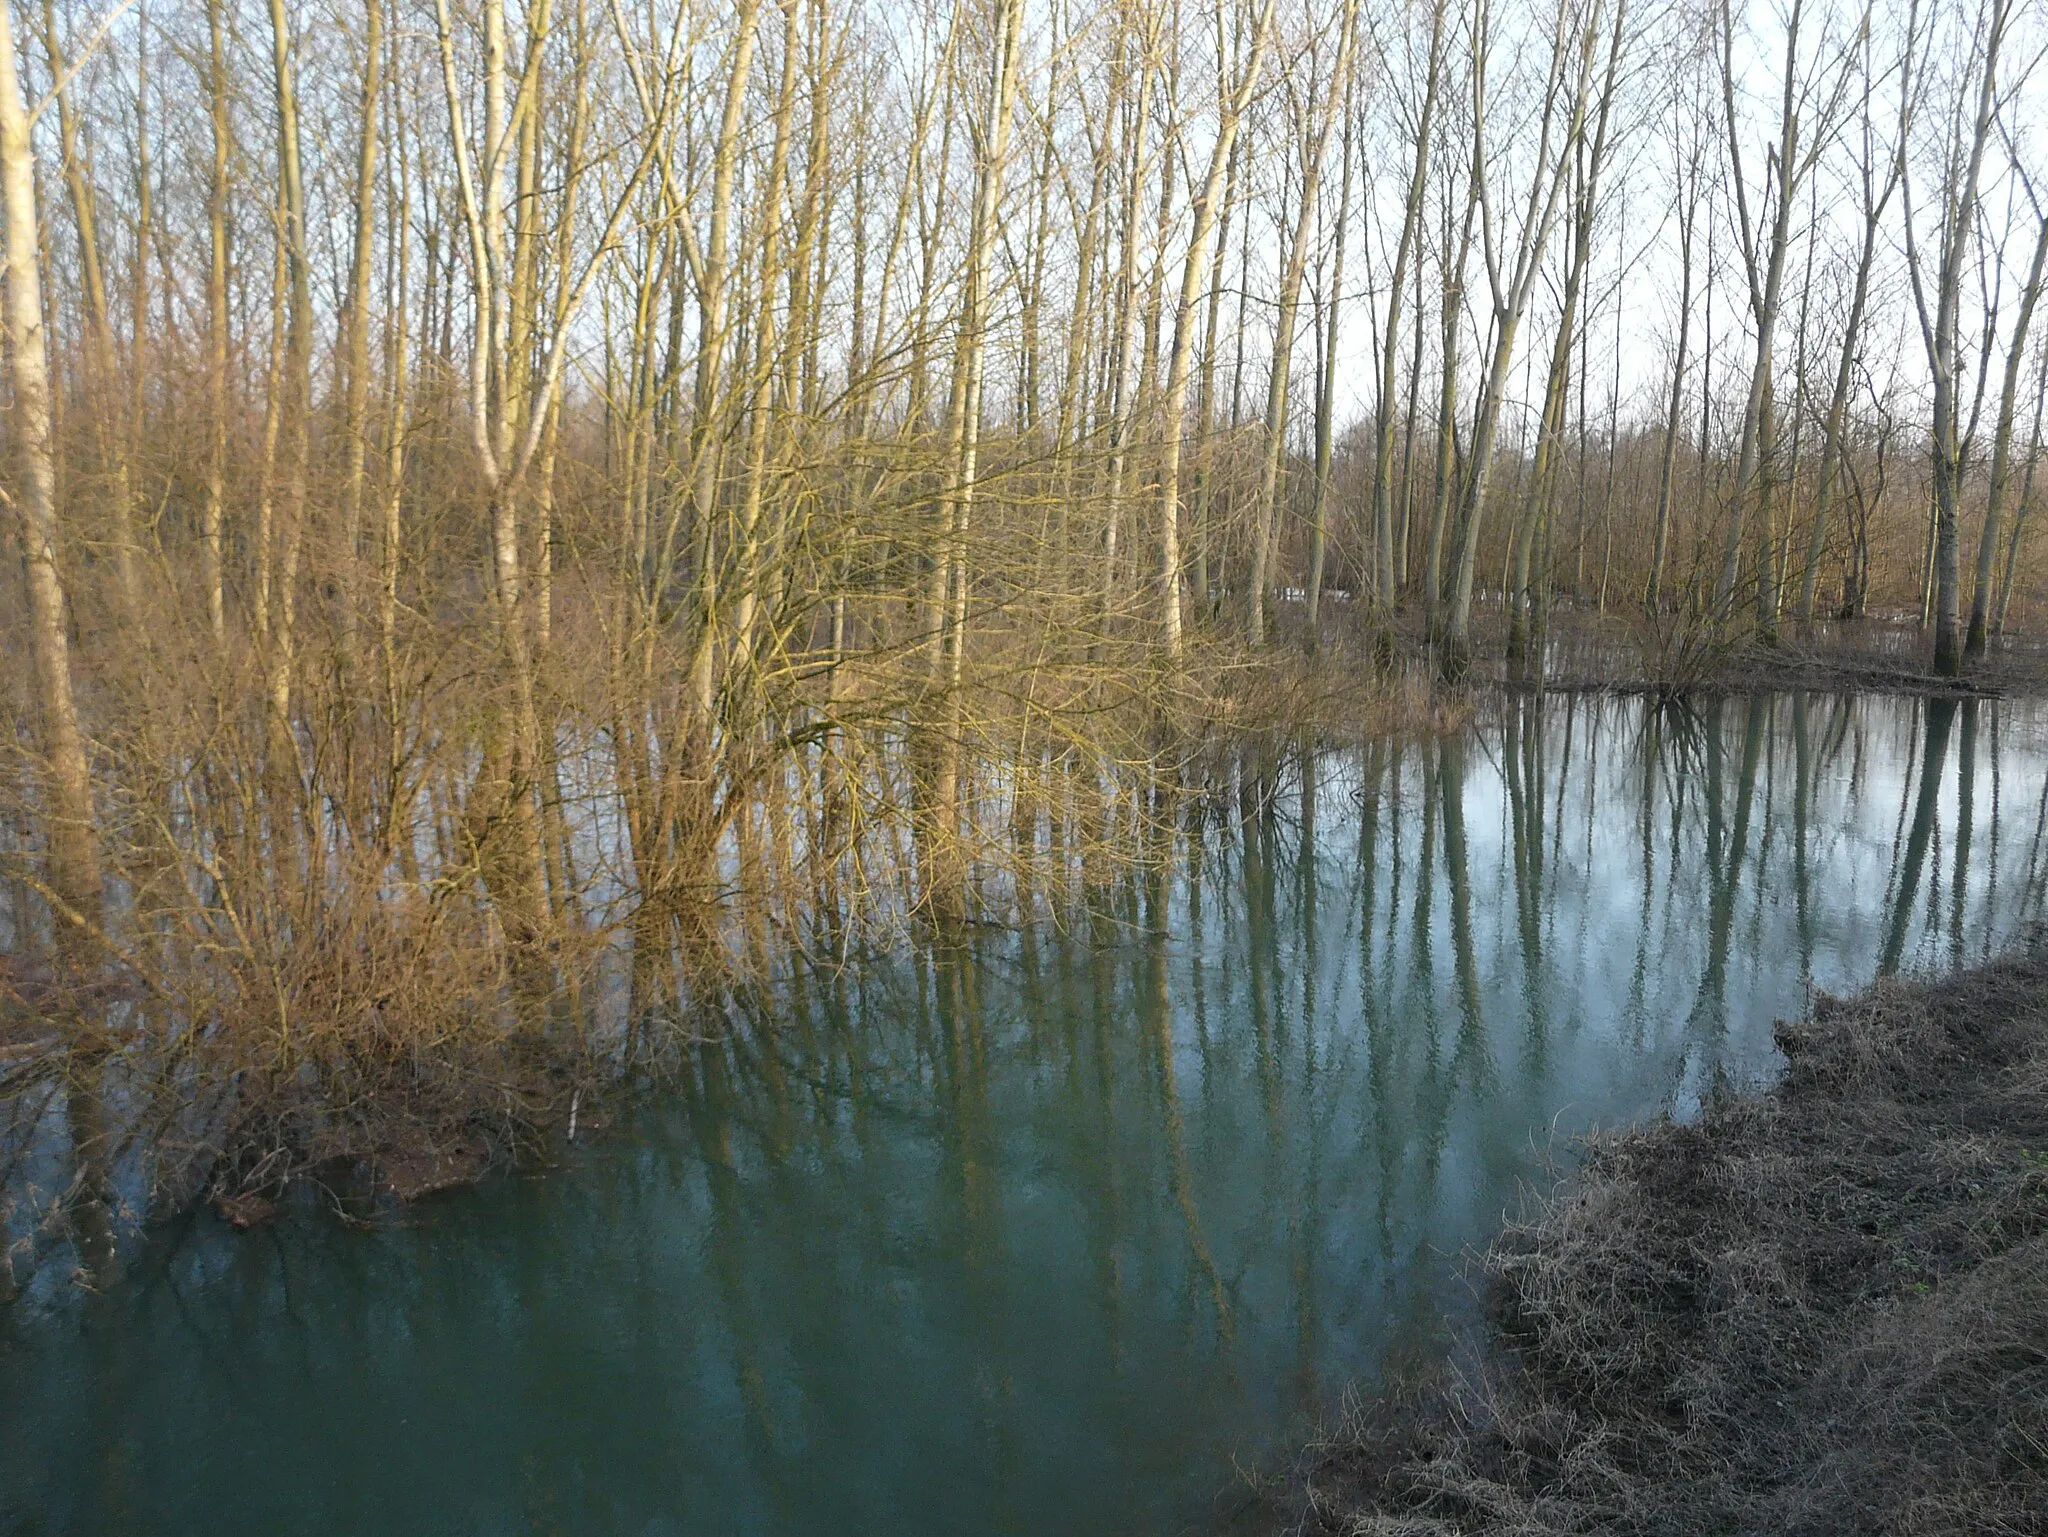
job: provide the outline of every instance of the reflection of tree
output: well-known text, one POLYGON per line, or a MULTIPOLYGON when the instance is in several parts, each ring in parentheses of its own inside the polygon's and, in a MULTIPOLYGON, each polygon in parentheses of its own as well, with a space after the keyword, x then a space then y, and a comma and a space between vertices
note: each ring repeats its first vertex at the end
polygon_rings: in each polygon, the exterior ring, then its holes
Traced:
POLYGON ((961 1220, 955 1251, 962 1260, 967 1301, 974 1321, 970 1390, 981 1407, 994 1452, 1006 1470, 1001 1485, 1014 1488, 1017 1435, 1014 1383, 991 1372, 1008 1312, 998 1175, 998 1136, 990 1089, 990 1056, 984 996, 985 968, 972 944, 947 944, 934 947, 939 1023, 945 1043, 946 1081, 950 1114, 944 1119, 953 1134, 951 1165, 961 1220))
POLYGON ((1418 982, 1413 990, 1421 1004, 1424 1045, 1430 1071, 1434 1074, 1439 1046, 1440 1028, 1438 1017, 1431 913, 1436 875, 1436 830, 1439 806, 1439 751, 1426 745, 1420 751, 1423 773, 1422 814, 1414 904, 1413 932, 1414 974, 1418 982))
POLYGON ((1318 1057, 1316 988, 1321 975, 1318 944, 1319 873, 1317 819, 1320 761, 1311 738, 1304 735, 1299 744, 1299 820, 1297 861, 1300 895, 1296 926, 1301 939, 1300 1032, 1302 1060, 1301 1099, 1304 1125, 1296 1132, 1306 1138, 1301 1179, 1293 1181, 1290 1216, 1290 1267, 1295 1306, 1297 1386, 1305 1399, 1313 1396, 1315 1380, 1316 1307, 1313 1262, 1322 1227, 1321 1160, 1323 1129, 1317 1082, 1318 1057))
POLYGON ((1725 982, 1734 915, 1748 843, 1758 766, 1762 752, 1769 707, 1767 696, 1755 694, 1748 700, 1732 818, 1723 832, 1724 767, 1719 701, 1709 708, 1706 735, 1708 837, 1707 848, 1710 902, 1708 952, 1695 1011, 1696 1017, 1718 1029, 1725 1026, 1725 982))
MULTIPOLYGON (((1543 739, 1547 705, 1545 696, 1523 694, 1509 703, 1502 760, 1509 806, 1516 919, 1522 957, 1527 1024, 1534 1051, 1541 1053, 1547 1033, 1543 954, 1545 862, 1544 815, 1546 784, 1543 739)), ((1565 774, 1559 773, 1560 798, 1565 774)))
POLYGON ((1215 1309, 1219 1335, 1227 1337, 1232 1329, 1228 1297, 1201 1222, 1191 1175, 1175 1065, 1166 903, 1170 867, 1163 859, 1149 871, 1147 881, 1146 963, 1149 984, 1144 994, 1145 1037, 1151 1049, 1158 1088, 1158 1110, 1167 1154, 1170 1191, 1178 1208, 1197 1275, 1204 1284, 1215 1309))
POLYGON ((710 1211, 711 1241, 707 1250, 734 1354, 733 1369, 742 1405, 745 1441, 763 1486, 782 1501, 787 1489, 778 1472, 782 1458, 777 1447, 777 1430, 768 1396, 763 1333, 758 1298, 747 1261, 752 1230, 745 1211, 746 1189, 738 1170, 733 1140, 735 1124, 743 1110, 743 1099, 729 1076, 729 1060, 725 1051, 714 1045, 696 1053, 697 1079, 687 1108, 700 1155, 710 1211))
POLYGON ((2048 899, 2048 881, 2042 878, 2048 871, 2048 865, 2044 865, 2044 852, 2048 852, 2048 774, 2044 774, 2040 796, 2036 808, 2036 824, 2029 843, 2023 896, 2019 905, 2022 913, 2031 907, 2038 920, 2048 899))
POLYGON ((1647 990, 1655 891, 1655 811, 1660 762, 1663 756, 1663 710, 1653 706, 1645 711, 1640 733, 1637 811, 1638 855, 1641 877, 1638 931, 1625 1014, 1632 1026, 1637 1044, 1641 1043, 1647 1008, 1647 990))
POLYGON ((1392 1257, 1391 1200, 1398 1181, 1399 1148, 1390 1120, 1393 1081, 1390 1018, 1394 1006, 1392 948, 1399 925, 1399 872, 1401 867, 1400 778, 1401 747, 1374 742, 1365 751, 1361 784, 1357 850, 1357 892, 1361 1023, 1367 1054, 1366 1075, 1371 1114, 1361 1120, 1362 1135, 1374 1133, 1378 1177, 1375 1181, 1374 1226, 1382 1259, 1392 1257), (1385 928, 1389 946, 1389 966, 1376 968, 1373 957, 1374 939, 1380 931, 1377 898, 1382 800, 1387 811, 1389 891, 1385 928))
POLYGON ((1974 811, 1974 790, 1978 705, 1976 698, 1968 698, 1961 702, 1957 809, 1950 923, 1951 963, 1959 968, 1964 962, 1963 922, 1965 913, 1974 811))
POLYGON ((1921 874, 1934 826, 1948 740, 1957 708, 1954 698, 1936 697, 1926 701, 1926 726, 1917 792, 1913 799, 1912 821, 1893 887, 1893 902, 1878 970, 1880 976, 1895 974, 1900 967, 1911 914, 1919 899, 1921 874))
POLYGON ((1444 828, 1444 861, 1451 902, 1451 925, 1456 983, 1462 1020, 1446 1089, 1468 1077, 1476 1093, 1483 1093, 1490 1086, 1491 1060, 1487 1044, 1473 938, 1470 877, 1464 815, 1465 744, 1461 736, 1446 738, 1440 748, 1439 787, 1444 828))
POLYGON ((1116 1033, 1114 960, 1116 953, 1115 922, 1095 891, 1088 892, 1088 926, 1082 963, 1068 955, 1061 975, 1085 989, 1086 1009, 1070 1005, 1070 1017, 1089 1020, 1087 1051, 1092 1075, 1076 1071, 1071 1076, 1078 1090, 1092 1076, 1092 1115, 1074 1117, 1077 1127, 1085 1125, 1083 1151, 1086 1162, 1083 1177, 1095 1198, 1091 1203, 1091 1237, 1097 1288, 1103 1300, 1110 1358, 1121 1366, 1126 1346, 1124 1307, 1124 1249, 1130 1237, 1125 1208, 1126 1196, 1115 1143, 1118 1126, 1114 1050, 1116 1033))
POLYGON ((1285 1137, 1277 1056, 1281 1006, 1278 977, 1280 967, 1276 877, 1273 868, 1276 825, 1275 797, 1262 768, 1242 806, 1246 814, 1240 821, 1246 914, 1246 955, 1248 970, 1248 1000, 1252 1017, 1257 1068, 1270 1150, 1278 1159, 1285 1137))
POLYGON ((1795 756, 1795 775, 1792 813, 1794 826, 1793 850, 1795 907, 1801 976, 1812 976, 1813 936, 1810 866, 1811 811, 1815 785, 1808 698, 1804 689, 1793 693, 1791 703, 1795 756))

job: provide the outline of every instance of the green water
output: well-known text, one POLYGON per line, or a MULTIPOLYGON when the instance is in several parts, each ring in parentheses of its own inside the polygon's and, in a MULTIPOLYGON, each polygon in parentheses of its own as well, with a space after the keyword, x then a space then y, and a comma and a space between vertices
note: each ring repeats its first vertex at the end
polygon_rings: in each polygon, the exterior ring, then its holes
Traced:
POLYGON ((1050 895, 1060 923, 793 977, 759 1025, 691 1054, 679 1086, 551 1171, 436 1200, 367 1230, 306 1212, 244 1237, 201 1215, 149 1235, 124 1279, 95 1297, 57 1281, 0 1314, 0 1531, 11 1533, 1100 1533, 1186 1530, 1230 1512, 1235 1463, 1254 1465, 1391 1351, 1424 1349, 1465 1296, 1446 1258, 1484 1239, 1561 1138, 1588 1125, 1692 1108, 1715 1082, 1768 1076, 1771 1019, 1886 969, 1936 971, 2009 944, 2042 914, 2048 711, 2030 704, 1815 698, 1734 699, 1687 717, 1586 698, 1524 703, 1456 742, 1340 751, 1221 782, 1185 817, 1170 865, 1050 895))

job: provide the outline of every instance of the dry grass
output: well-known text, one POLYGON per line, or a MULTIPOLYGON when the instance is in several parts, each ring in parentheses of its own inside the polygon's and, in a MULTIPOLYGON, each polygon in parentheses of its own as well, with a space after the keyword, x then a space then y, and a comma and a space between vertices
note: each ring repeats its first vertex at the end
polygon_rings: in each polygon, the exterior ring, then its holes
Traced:
POLYGON ((2031 1533, 2048 1531, 2048 955, 2039 952, 1933 984, 1885 984, 1851 1003, 1825 1001, 1808 1023, 1779 1027, 1789 1071, 1770 1094, 1716 1099, 1698 1119, 1594 1140, 1577 1175, 1505 1232, 1479 1264, 1490 1304, 1485 1336, 1463 1365, 1337 1426, 1261 1493, 1262 1523, 1275 1530, 1382 1537, 1490 1533, 2031 1533))

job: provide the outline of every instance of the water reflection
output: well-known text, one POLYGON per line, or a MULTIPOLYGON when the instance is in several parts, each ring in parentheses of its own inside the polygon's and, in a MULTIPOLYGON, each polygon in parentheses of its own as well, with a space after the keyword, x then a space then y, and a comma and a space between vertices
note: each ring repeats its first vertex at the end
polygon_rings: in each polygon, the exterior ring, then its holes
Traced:
POLYGON ((1098 1532, 1173 1529, 1301 1412, 1429 1326, 1445 1304, 1445 1257, 1481 1238, 1557 1136, 1664 1106, 1686 1113, 1715 1081, 1767 1072, 1771 1018, 1801 1009, 1805 991, 1974 960, 2039 919, 2048 872, 2048 714, 2033 706, 1779 696, 1659 709, 1595 698, 1516 699, 1470 737, 1219 766, 1185 793, 1136 808, 1073 792, 1083 848, 1128 827, 1147 859, 1108 869, 1051 859, 1035 894, 1057 920, 940 949, 797 971, 745 1026, 689 1052, 679 1088, 565 1170, 425 1206, 406 1225, 362 1232, 307 1218, 237 1241, 201 1218, 159 1235, 128 1280, 103 1297, 61 1297, 0 1316, 0 1528, 25 1532, 1098 1532))

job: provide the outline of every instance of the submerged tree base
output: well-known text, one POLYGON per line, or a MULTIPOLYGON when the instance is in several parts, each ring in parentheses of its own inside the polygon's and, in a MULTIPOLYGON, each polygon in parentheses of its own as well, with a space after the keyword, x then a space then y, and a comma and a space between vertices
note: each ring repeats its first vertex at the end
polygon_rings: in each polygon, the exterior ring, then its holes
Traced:
POLYGON ((1259 1526, 1320 1534, 2040 1532, 2048 1519, 2048 951, 2033 953, 1935 983, 1884 983, 1854 1001, 1821 1000, 1809 1021, 1777 1030, 1789 1069, 1768 1094, 1716 1096, 1692 1124, 1665 1123, 1592 1141, 1574 1178, 1506 1231, 1480 1262, 1489 1306, 1485 1337, 1457 1368, 1346 1418, 1258 1495, 1259 1526))
POLYGON ((1051 892, 1154 860, 1184 813, 1238 757, 1278 758, 1309 743, 1429 733, 1463 725, 1470 702, 1435 695, 1420 663, 1385 672, 1352 634, 1309 658, 1293 647, 1259 655, 1204 635, 1170 676, 1146 672, 1135 649, 1059 672, 987 645, 970 653, 958 707, 927 737, 886 677, 832 699, 833 717, 794 714, 783 754, 724 785, 710 832, 689 826, 674 784, 664 821, 644 808, 640 845, 628 826, 639 787, 602 735, 565 733, 545 911, 507 917, 496 832, 451 815, 478 791, 466 768, 418 805, 439 808, 408 856, 306 836, 312 813, 234 823, 225 811, 115 824, 120 902, 73 975, 46 959, 53 922, 33 901, 22 851, 0 845, 0 877, 13 876, 15 930, 0 939, 0 1254, 92 1246, 110 1264, 113 1238, 204 1203, 239 1230, 259 1226, 310 1189, 353 1211, 456 1189, 592 1131, 612 1098, 673 1068, 680 1049, 723 1030, 752 987, 801 960, 1053 917, 1051 892), (932 760, 949 761, 948 790, 937 795, 932 760), (665 859, 643 854, 659 820, 665 859))

